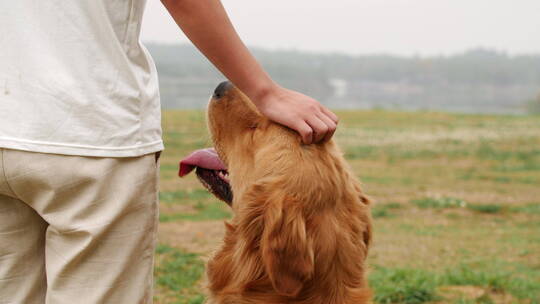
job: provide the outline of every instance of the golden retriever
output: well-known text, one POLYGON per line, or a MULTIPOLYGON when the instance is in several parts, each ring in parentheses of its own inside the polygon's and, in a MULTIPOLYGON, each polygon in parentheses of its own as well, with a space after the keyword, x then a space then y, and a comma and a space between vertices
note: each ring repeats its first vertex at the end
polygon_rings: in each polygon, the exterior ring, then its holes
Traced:
POLYGON ((208 149, 195 152, 181 163, 180 176, 185 175, 196 166, 198 176, 206 187, 218 197, 233 206, 234 218, 227 223, 223 246, 208 263, 209 295, 208 304, 361 304, 370 302, 370 294, 365 275, 365 261, 371 240, 371 222, 368 199, 362 192, 358 182, 333 141, 305 146, 297 133, 262 116, 247 97, 229 82, 223 82, 217 89, 208 106, 208 124, 215 150, 208 149))

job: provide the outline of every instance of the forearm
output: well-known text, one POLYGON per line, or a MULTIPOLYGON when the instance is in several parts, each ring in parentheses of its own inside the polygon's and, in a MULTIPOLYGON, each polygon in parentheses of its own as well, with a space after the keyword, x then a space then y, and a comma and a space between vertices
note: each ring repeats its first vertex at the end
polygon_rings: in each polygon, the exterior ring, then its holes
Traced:
POLYGON ((256 103, 260 100, 263 95, 272 90, 276 85, 249 51, 240 39, 219 0, 161 0, 164 5, 181 29, 194 44, 223 74, 256 103))

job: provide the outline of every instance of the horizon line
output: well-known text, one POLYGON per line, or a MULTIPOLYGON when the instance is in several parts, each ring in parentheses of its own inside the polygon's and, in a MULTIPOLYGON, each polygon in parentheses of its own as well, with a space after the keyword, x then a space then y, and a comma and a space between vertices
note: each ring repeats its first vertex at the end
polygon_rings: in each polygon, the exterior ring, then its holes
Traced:
MULTIPOLYGON (((391 57, 414 58, 426 58, 449 57, 458 56, 477 51, 491 52, 500 55, 511 57, 535 57, 540 56, 540 51, 530 52, 512 52, 494 47, 478 46, 466 48, 460 51, 432 54, 423 54, 419 52, 411 54, 392 53, 391 51, 377 51, 357 53, 340 50, 310 50, 293 47, 271 47, 252 45, 247 45, 248 49, 253 50, 260 50, 274 52, 289 52, 306 53, 316 55, 338 55, 352 57, 386 56, 391 57)), ((176 46, 189 46, 197 49, 191 42, 175 42, 163 41, 141 40, 142 43, 146 45, 153 44, 157 45, 176 46)))

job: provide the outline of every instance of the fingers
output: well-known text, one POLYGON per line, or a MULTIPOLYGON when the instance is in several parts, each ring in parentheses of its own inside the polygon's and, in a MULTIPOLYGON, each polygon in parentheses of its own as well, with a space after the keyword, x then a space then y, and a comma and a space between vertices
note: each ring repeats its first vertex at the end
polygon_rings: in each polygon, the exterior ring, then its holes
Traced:
POLYGON ((316 115, 315 115, 309 119, 308 124, 312 128, 313 132, 313 141, 314 143, 318 143, 322 141, 325 137, 329 130, 329 128, 327 124, 316 115))
POLYGON ((323 139, 322 138, 322 142, 326 142, 330 140, 333 136, 337 128, 337 126, 339 119, 333 112, 329 110, 325 107, 321 105, 320 109, 321 113, 318 117, 320 119, 327 125, 328 129, 323 139))
POLYGON ((337 126, 337 122, 338 118, 335 114, 325 108, 321 106, 318 111, 305 118, 304 124, 300 125, 303 129, 297 131, 300 133, 305 144, 318 143, 329 141, 333 136, 336 130, 337 126), (306 130, 309 126, 310 131, 306 130))
POLYGON ((336 114, 335 114, 331 111, 326 108, 327 107, 322 106, 321 109, 322 112, 336 124, 339 122, 339 119, 336 114))
POLYGON ((333 136, 335 132, 337 127, 336 122, 327 116, 325 115, 318 115, 319 119, 325 123, 328 129, 323 139, 322 138, 322 142, 326 142, 330 140, 333 136))
POLYGON ((336 130, 338 120, 337 116, 314 99, 297 92, 288 90, 282 88, 265 97, 266 101, 258 103, 258 107, 262 114, 267 116, 271 120, 295 130, 300 134, 303 144, 308 144, 325 142, 331 139, 336 130))
POLYGON ((302 142, 305 144, 311 144, 313 141, 313 130, 311 126, 303 120, 301 120, 299 124, 298 123, 294 129, 300 134, 302 138, 302 142))

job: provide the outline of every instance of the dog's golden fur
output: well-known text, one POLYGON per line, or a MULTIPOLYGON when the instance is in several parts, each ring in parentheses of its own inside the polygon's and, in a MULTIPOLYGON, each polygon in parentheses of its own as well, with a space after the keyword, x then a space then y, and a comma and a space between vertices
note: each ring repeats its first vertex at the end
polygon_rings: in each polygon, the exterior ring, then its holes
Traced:
POLYGON ((211 100, 208 111, 208 123, 216 150, 228 168, 234 199, 233 204, 234 218, 226 226, 226 233, 223 246, 208 263, 208 272, 210 296, 208 302, 215 304, 360 304, 369 302, 370 293, 365 276, 365 261, 371 239, 371 223, 368 200, 361 191, 359 184, 332 140, 323 144, 303 145, 300 138, 295 132, 274 123, 260 115, 248 99, 237 89, 232 87, 220 98, 211 100))

